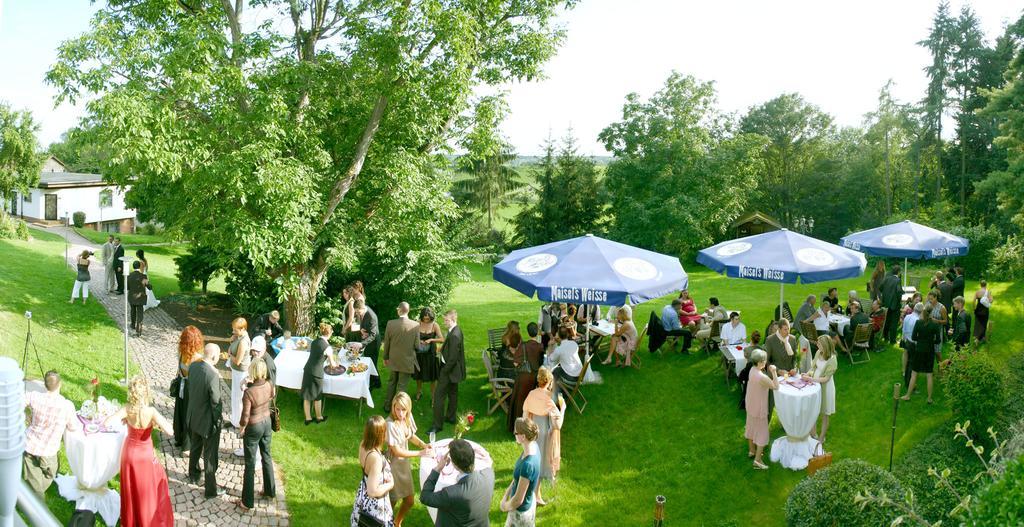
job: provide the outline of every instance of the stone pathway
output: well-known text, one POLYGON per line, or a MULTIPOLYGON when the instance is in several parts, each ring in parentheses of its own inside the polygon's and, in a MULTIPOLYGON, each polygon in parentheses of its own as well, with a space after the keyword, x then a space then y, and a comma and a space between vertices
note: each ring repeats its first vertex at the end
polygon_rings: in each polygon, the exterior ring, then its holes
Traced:
MULTIPOLYGON (((271 500, 259 498, 262 487, 262 476, 257 462, 255 484, 257 496, 256 508, 246 514, 233 503, 241 496, 244 465, 244 458, 233 455, 233 451, 243 445, 235 430, 222 431, 217 481, 227 489, 226 495, 211 499, 205 498, 203 487, 190 484, 186 481, 188 469, 188 453, 175 446, 174 441, 162 438, 159 445, 169 481, 171 498, 175 511, 175 525, 192 527, 250 525, 273 526, 289 526, 289 521, 280 467, 275 464, 276 498, 271 500)), ((181 327, 162 309, 158 307, 144 311, 144 335, 140 338, 130 333, 129 346, 135 360, 151 383, 155 407, 168 419, 172 419, 174 400, 168 394, 169 386, 177 372, 177 345, 181 327)), ((102 264, 100 248, 71 230, 66 231, 64 227, 53 227, 44 230, 63 236, 67 235, 70 244, 68 264, 74 267, 75 256, 86 248, 96 251, 95 262, 91 265, 90 302, 100 300, 119 328, 124 328, 124 296, 108 294, 105 287, 105 270, 102 264)), ((230 410, 230 380, 221 385, 225 412, 230 410)), ((230 421, 225 413, 225 423, 230 421)))

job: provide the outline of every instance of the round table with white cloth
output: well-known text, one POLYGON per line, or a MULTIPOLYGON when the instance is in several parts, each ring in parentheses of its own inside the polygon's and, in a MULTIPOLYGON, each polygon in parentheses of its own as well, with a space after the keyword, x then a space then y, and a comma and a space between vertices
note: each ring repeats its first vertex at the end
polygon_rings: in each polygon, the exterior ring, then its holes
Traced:
POLYGON ((108 482, 119 473, 122 449, 127 435, 127 429, 122 423, 110 431, 89 433, 82 430, 65 432, 64 442, 67 459, 72 475, 59 475, 55 478, 60 496, 76 503, 76 509, 93 511, 99 513, 107 525, 115 525, 119 518, 120 510, 120 495, 107 487, 108 482))
MULTIPOLYGON (((438 460, 448 453, 448 444, 453 440, 449 438, 436 441, 432 443, 434 457, 420 457, 419 477, 421 490, 438 460)), ((474 450, 475 454, 474 471, 479 471, 493 468, 493 462, 489 453, 480 445, 472 441, 467 440, 474 450)), ((439 491, 457 482, 458 472, 450 462, 448 467, 441 472, 434 490, 439 491)), ((436 521, 436 508, 427 507, 432 521, 436 521)))
MULTIPOLYGON (((355 400, 363 399, 368 407, 374 407, 369 383, 371 375, 377 375, 377 371, 371 360, 365 357, 360 357, 358 361, 367 366, 365 371, 353 374, 345 373, 341 375, 324 375, 323 388, 324 393, 355 400)), ((296 349, 283 349, 275 359, 275 363, 277 370, 277 386, 298 390, 302 389, 302 380, 304 368, 310 352, 296 349)), ((347 368, 351 365, 343 356, 338 363, 347 368)))
POLYGON ((773 392, 775 399, 775 410, 787 435, 775 440, 771 445, 770 458, 772 462, 779 462, 785 467, 794 470, 801 470, 806 468, 809 459, 814 456, 814 451, 817 441, 809 436, 819 416, 821 400, 821 386, 816 383, 797 383, 805 385, 801 389, 787 383, 780 382, 780 388, 773 392))
POLYGON ((844 336, 846 331, 850 324, 850 318, 846 316, 834 313, 830 313, 828 316, 829 323, 836 326, 836 331, 840 336, 844 336))

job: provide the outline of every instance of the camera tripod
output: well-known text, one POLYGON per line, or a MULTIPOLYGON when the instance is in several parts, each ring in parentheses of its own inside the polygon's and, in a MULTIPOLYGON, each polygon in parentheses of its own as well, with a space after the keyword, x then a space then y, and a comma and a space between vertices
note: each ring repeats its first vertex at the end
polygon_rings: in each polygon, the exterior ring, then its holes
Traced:
POLYGON ((46 376, 43 371, 42 362, 39 355, 38 350, 32 338, 32 327, 31 323, 32 321, 31 312, 26 312, 26 319, 28 324, 22 362, 22 367, 23 371, 27 372, 27 367, 28 353, 30 344, 35 354, 40 370, 41 378, 46 376))

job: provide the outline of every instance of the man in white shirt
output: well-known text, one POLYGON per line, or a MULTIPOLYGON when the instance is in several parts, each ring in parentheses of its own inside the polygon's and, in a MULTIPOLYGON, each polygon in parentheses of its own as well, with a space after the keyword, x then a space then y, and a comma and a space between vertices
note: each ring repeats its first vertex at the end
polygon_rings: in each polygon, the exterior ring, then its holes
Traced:
POLYGON ((732 312, 729 316, 729 322, 721 327, 720 333, 721 343, 727 346, 741 345, 745 343, 747 334, 746 326, 740 320, 740 315, 736 312, 732 312))
POLYGON ((555 337, 556 346, 553 352, 549 353, 545 360, 545 364, 552 372, 555 377, 570 382, 576 382, 582 370, 582 363, 579 357, 579 349, 578 345, 571 337, 568 328, 560 327, 555 337))

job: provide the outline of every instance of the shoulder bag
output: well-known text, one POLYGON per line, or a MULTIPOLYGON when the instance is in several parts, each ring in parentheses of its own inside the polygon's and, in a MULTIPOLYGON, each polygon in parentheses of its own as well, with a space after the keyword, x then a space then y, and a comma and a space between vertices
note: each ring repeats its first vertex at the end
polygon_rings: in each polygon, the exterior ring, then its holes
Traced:
MULTIPOLYGON (((358 490, 354 505, 357 510, 357 527, 384 527, 384 522, 373 515, 376 499, 370 497, 367 492, 367 482, 368 476, 363 468, 364 475, 358 490)), ((382 475, 385 469, 382 466, 382 475)))
POLYGON ((281 420, 279 408, 276 405, 276 394, 272 398, 270 404, 270 416, 272 431, 275 432, 281 432, 281 420))

